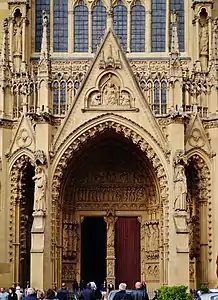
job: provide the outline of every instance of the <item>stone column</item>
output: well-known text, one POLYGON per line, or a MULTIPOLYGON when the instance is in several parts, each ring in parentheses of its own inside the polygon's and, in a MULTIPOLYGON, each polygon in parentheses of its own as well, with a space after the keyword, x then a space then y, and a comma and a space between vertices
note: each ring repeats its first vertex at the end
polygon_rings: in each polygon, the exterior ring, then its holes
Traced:
POLYGON ((115 241, 115 226, 116 218, 113 216, 111 215, 104 218, 104 219, 107 224, 107 254, 106 258, 107 274, 106 279, 108 283, 111 282, 112 282, 115 287, 115 284, 115 241))
POLYGON ((44 236, 45 226, 45 213, 42 211, 37 211, 33 213, 33 215, 34 219, 31 234, 31 273, 30 275, 31 279, 30 281, 32 286, 38 289, 43 290, 44 288, 44 251, 45 240, 44 236))

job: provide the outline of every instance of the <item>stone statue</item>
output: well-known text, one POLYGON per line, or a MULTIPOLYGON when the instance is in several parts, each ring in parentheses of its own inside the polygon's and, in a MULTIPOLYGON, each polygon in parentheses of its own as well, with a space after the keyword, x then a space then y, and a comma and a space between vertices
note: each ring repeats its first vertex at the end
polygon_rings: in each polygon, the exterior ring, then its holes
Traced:
POLYGON ((21 55, 22 53, 22 19, 19 17, 17 17, 14 25, 14 54, 17 55, 21 55))
POLYGON ((77 226, 76 225, 72 227, 72 251, 74 251, 74 253, 77 249, 77 226))
POLYGON ((186 176, 184 170, 184 166, 182 165, 178 165, 175 169, 175 176, 174 180, 175 188, 175 196, 174 209, 177 211, 185 211, 187 210, 186 203, 187 189, 187 185, 186 176))
POLYGON ((107 223, 107 247, 114 247, 114 238, 115 234, 114 225, 114 216, 113 218, 112 216, 108 218, 107 223))
POLYGON ((200 28, 200 54, 207 54, 209 49, 209 39, 208 30, 208 26, 206 20, 205 22, 201 21, 203 22, 200 22, 201 27, 200 28))
POLYGON ((66 256, 67 254, 68 248, 69 248, 68 244, 69 246, 68 231, 68 225, 66 224, 64 224, 63 229, 63 255, 66 256))
POLYGON ((46 192, 46 188, 47 180, 44 169, 40 166, 37 166, 35 170, 35 175, 33 178, 34 182, 35 180, 35 184, 34 203, 34 210, 35 212, 40 211, 45 211, 46 192))
POLYGON ((109 82, 105 85, 103 93, 103 104, 106 105, 116 105, 118 101, 117 96, 116 86, 113 83, 109 82))
POLYGON ((93 106, 97 106, 101 104, 101 95, 98 91, 98 93, 96 93, 91 97, 91 101, 90 105, 93 106))

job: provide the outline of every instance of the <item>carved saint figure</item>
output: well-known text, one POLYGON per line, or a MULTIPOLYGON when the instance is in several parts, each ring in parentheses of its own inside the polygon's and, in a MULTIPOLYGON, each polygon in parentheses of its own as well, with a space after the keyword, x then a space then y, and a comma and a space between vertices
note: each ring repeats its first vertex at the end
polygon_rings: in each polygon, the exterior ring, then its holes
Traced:
POLYGON ((35 175, 33 178, 33 180, 35 181, 35 185, 34 202, 34 211, 45 211, 46 185, 47 181, 44 169, 40 166, 37 166, 35 170, 35 175))
POLYGON ((77 227, 75 224, 72 228, 72 242, 71 247, 72 245, 72 251, 74 251, 74 253, 77 249, 77 227))
POLYGON ((22 51, 22 20, 20 16, 17 16, 15 20, 14 29, 14 54, 17 55, 21 55, 22 51))
POLYGON ((114 247, 114 231, 115 233, 114 226, 114 217, 112 216, 108 218, 107 223, 107 247, 114 247))
POLYGON ((99 93, 95 93, 91 98, 91 100, 90 105, 93 106, 97 106, 101 104, 101 94, 99 93))
POLYGON ((186 176, 184 171, 184 167, 182 165, 178 165, 175 169, 175 176, 174 180, 175 188, 175 196, 174 209, 180 211, 186 211, 186 203, 187 189, 187 185, 186 176))
POLYGON ((106 105, 116 105, 118 100, 117 97, 117 93, 115 85, 111 82, 109 82, 105 85, 103 93, 103 104, 106 105))
POLYGON ((130 106, 130 94, 126 92, 122 92, 121 95, 120 100, 120 104, 123 105, 128 106, 126 105, 130 106))
POLYGON ((63 229, 63 255, 66 256, 67 254, 67 253, 69 246, 68 231, 68 225, 66 224, 64 224, 63 229))
POLYGON ((204 20, 203 19, 200 23, 201 27, 200 28, 200 54, 206 54, 208 53, 209 43, 208 26, 207 22, 204 20))

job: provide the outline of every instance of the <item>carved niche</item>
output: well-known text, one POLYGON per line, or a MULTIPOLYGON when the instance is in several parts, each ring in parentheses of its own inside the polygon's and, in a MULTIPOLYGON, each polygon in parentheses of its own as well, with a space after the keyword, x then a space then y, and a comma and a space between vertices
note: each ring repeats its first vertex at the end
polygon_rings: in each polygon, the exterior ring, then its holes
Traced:
POLYGON ((112 72, 108 72, 107 74, 103 75, 99 81, 97 88, 88 93, 86 97, 86 109, 97 110, 118 110, 135 109, 135 100, 132 95, 131 92, 124 88, 123 87, 121 82, 119 78, 112 72))

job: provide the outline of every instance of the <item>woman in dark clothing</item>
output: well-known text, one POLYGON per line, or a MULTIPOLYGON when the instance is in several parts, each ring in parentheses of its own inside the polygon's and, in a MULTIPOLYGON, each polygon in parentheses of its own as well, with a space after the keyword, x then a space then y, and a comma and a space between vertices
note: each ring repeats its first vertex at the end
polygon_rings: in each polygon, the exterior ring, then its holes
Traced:
POLYGON ((56 299, 55 291, 52 289, 48 289, 46 293, 46 295, 45 299, 56 299))
POLYGON ((8 300, 17 300, 17 298, 18 300, 17 295, 14 288, 10 288, 9 291, 8 300))

